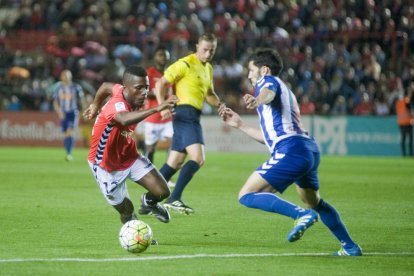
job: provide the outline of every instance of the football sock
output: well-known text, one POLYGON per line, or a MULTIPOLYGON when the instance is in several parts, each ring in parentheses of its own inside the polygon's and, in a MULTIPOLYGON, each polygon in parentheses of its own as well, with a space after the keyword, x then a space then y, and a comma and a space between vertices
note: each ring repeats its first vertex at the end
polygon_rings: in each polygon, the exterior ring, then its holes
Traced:
POLYGON ((187 185, 190 181, 196 172, 199 170, 200 166, 198 163, 192 160, 190 160, 185 163, 181 169, 180 173, 173 191, 172 192, 168 200, 168 202, 173 202, 173 201, 181 199, 182 193, 187 185))
POLYGON ((71 154, 73 145, 73 137, 65 137, 64 140, 64 146, 67 153, 67 154, 71 154))
POLYGON ((322 199, 321 199, 318 205, 313 209, 318 212, 321 220, 341 243, 344 248, 352 248, 355 244, 351 238, 346 228, 341 219, 339 214, 335 208, 322 199))
POLYGON ((301 212, 305 211, 304 209, 277 196, 277 195, 270 193, 249 193, 242 196, 239 201, 242 204, 250 208, 260 209, 269 212, 277 213, 283 215, 290 217, 294 219, 299 217, 301 212))
POLYGON ((161 200, 157 200, 157 198, 152 194, 148 192, 144 194, 145 203, 148 205, 153 205, 160 201, 161 200))
POLYGON ((166 163, 161 167, 161 169, 159 171, 163 176, 167 182, 171 179, 171 177, 175 174, 177 170, 176 170, 171 167, 166 163))

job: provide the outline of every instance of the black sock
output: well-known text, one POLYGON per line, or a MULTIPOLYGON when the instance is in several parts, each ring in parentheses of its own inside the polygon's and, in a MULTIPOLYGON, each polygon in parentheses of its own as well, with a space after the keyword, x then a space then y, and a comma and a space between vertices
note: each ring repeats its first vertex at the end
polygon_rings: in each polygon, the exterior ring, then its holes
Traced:
POLYGON ((181 169, 179 176, 177 180, 176 185, 171 195, 168 200, 168 202, 173 202, 173 201, 181 199, 182 194, 185 188, 192 178, 197 171, 199 170, 200 166, 198 163, 192 160, 190 160, 185 163, 181 169))
POLYGON ((166 182, 168 182, 174 174, 175 174, 177 170, 176 170, 171 167, 166 163, 161 167, 161 169, 159 170, 163 177, 165 178, 166 182))
POLYGON ((144 199, 146 204, 149 205, 154 205, 159 202, 159 199, 149 192, 148 192, 144 194, 144 199))

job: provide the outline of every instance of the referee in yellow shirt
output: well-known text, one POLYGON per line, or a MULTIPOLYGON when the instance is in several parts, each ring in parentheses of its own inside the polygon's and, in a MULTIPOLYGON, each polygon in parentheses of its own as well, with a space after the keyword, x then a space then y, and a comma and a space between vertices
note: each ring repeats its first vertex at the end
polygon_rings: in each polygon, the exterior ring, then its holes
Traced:
POLYGON ((199 37, 196 47, 196 52, 180 59, 173 63, 164 72, 164 76, 156 83, 155 92, 159 104, 165 101, 165 94, 168 88, 171 84, 175 85, 175 92, 179 100, 175 109, 175 115, 169 110, 162 110, 161 115, 164 119, 173 116, 173 128, 174 132, 172 140, 171 149, 166 163, 161 167, 160 171, 167 182, 181 167, 181 170, 174 189, 164 205, 166 208, 186 214, 190 214, 195 211, 181 200, 183 191, 194 175, 205 162, 204 141, 200 120, 201 111, 204 100, 214 106, 219 107, 222 103, 214 90, 213 81, 213 71, 212 66, 209 62, 214 56, 217 45, 217 40, 215 36, 207 33, 199 37), (188 161, 184 163, 188 154, 188 161))

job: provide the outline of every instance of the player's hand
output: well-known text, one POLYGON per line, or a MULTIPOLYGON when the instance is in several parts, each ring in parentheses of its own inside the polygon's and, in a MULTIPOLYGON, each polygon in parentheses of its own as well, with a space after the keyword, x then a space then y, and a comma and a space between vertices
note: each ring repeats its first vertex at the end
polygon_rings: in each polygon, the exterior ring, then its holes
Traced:
POLYGON ((171 110, 167 109, 166 110, 162 110, 160 113, 162 121, 163 120, 165 120, 171 118, 173 114, 172 114, 171 110))
POLYGON ((224 105, 220 107, 219 108, 219 114, 224 122, 230 126, 237 128, 241 125, 241 119, 239 115, 231 109, 224 105))
POLYGON ((245 94, 243 97, 244 102, 245 102, 247 110, 248 109, 253 109, 257 108, 258 104, 256 99, 253 95, 249 94, 245 94))
POLYGON ((83 115, 86 120, 90 120, 94 119, 97 115, 99 111, 99 108, 94 104, 90 104, 87 109, 83 112, 83 115))
POLYGON ((219 112, 220 109, 222 109, 226 107, 226 104, 223 102, 219 102, 217 106, 219 112))
POLYGON ((178 100, 178 98, 174 95, 172 95, 165 101, 158 106, 158 109, 160 112, 162 119, 167 119, 173 116, 174 114, 174 109, 178 100))
POLYGON ((64 115, 62 111, 60 110, 58 111, 57 112, 57 113, 59 120, 63 120, 64 119, 64 115))

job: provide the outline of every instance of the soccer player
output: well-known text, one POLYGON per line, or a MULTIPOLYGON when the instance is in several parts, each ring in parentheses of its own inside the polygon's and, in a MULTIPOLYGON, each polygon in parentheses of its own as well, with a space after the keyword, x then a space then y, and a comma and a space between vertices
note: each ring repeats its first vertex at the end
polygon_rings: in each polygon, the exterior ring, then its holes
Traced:
MULTIPOLYGON (((213 81, 213 69, 209 62, 213 58, 217 45, 217 38, 212 34, 203 34, 198 40, 196 47, 196 52, 178 60, 169 66, 165 71, 163 77, 156 83, 155 92, 159 105, 165 101, 165 96, 168 89, 171 85, 175 85, 175 93, 179 100, 175 109, 175 114, 172 122, 174 131, 170 152, 167 161, 160 169, 161 173, 168 182, 179 169, 181 169, 174 189, 164 205, 168 208, 186 214, 190 214, 194 212, 193 208, 185 204, 182 200, 182 194, 185 188, 195 174, 204 163, 205 159, 204 152, 204 140, 200 120, 201 111, 204 100, 214 106, 218 107, 222 104, 214 90, 213 81), (187 156, 188 160, 184 163, 187 156)), ((172 117, 171 110, 166 109, 161 112, 162 119, 166 119, 172 117)))
MULTIPOLYGON (((152 163, 158 141, 166 141, 170 145, 173 133, 172 118, 162 119, 160 113, 156 113, 144 119, 145 125, 145 155, 152 163)), ((164 70, 170 58, 170 53, 164 46, 160 46, 155 50, 154 59, 154 65, 147 68, 147 72, 149 80, 149 93, 145 105, 145 109, 148 109, 157 106, 158 102, 154 93, 155 83, 163 76, 164 70)), ((169 87, 165 97, 172 95, 172 87, 169 87)))
POLYGON ((128 195, 126 180, 130 179, 149 191, 141 196, 142 203, 161 221, 165 223, 169 222, 170 218, 169 212, 159 203, 169 196, 170 192, 166 182, 153 165, 145 156, 141 156, 136 149, 136 143, 132 136, 138 122, 153 114, 162 110, 173 108, 177 100, 174 95, 159 106, 146 110, 140 110, 147 96, 149 83, 146 71, 142 66, 130 66, 124 71, 122 84, 103 83, 98 90, 93 102, 84 113, 85 118, 91 119, 96 116, 104 100, 110 95, 113 95, 102 108, 94 124, 91 145, 88 156, 88 163, 101 191, 109 204, 119 212, 122 224, 136 218, 133 204, 128 195))
POLYGON ((254 95, 246 94, 243 98, 248 109, 257 109, 260 121, 260 130, 248 125, 231 109, 224 106, 219 107, 219 113, 224 121, 231 126, 237 128, 259 142, 265 144, 271 153, 271 157, 251 174, 240 191, 239 196, 239 202, 247 207, 280 214, 296 220, 295 226, 286 239, 291 242, 299 240, 307 229, 318 220, 318 213, 321 220, 341 243, 342 247, 334 255, 345 256, 358 256, 362 255, 361 249, 351 238, 336 209, 326 201, 320 198, 319 191, 318 168, 320 160, 320 152, 315 142, 301 126, 301 119, 297 101, 293 93, 278 76, 282 69, 283 63, 277 51, 270 49, 263 49, 255 52, 248 60, 248 78, 255 89, 254 95), (275 195, 275 191, 282 193, 292 182, 296 183, 296 189, 302 201, 312 209, 304 209, 275 195))
POLYGON ((82 88, 79 84, 74 83, 72 80, 72 73, 68 70, 63 70, 60 75, 60 81, 55 84, 52 89, 53 91, 53 103, 54 109, 60 120, 61 128, 64 135, 64 146, 66 153, 66 161, 73 161, 72 151, 75 143, 74 134, 76 128, 77 128, 79 120, 79 112, 84 108, 84 96, 82 88))

